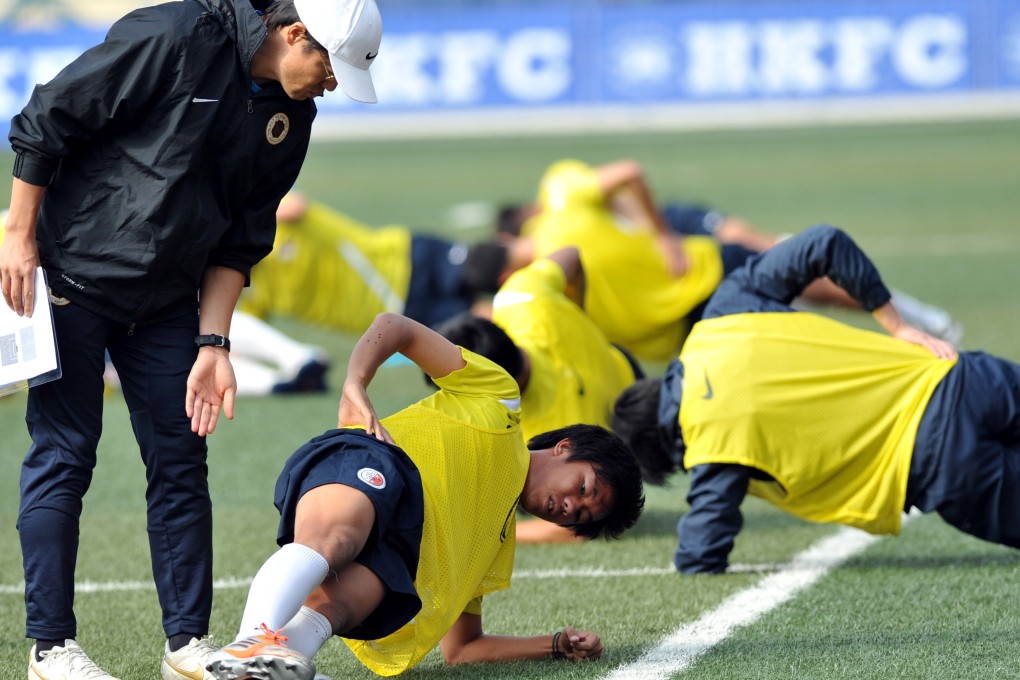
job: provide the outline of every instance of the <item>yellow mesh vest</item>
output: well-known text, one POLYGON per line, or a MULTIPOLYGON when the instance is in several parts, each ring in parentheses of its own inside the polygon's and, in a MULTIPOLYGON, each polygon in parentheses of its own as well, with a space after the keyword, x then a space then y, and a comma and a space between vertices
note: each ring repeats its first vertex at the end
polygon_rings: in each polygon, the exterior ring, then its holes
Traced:
POLYGON ((652 225, 625 224, 612 211, 601 191, 596 170, 578 161, 559 161, 547 170, 541 182, 539 199, 543 210, 527 222, 525 231, 534 237, 536 256, 543 257, 565 246, 576 246, 580 251, 587 278, 585 310, 610 341, 621 345, 640 358, 666 362, 678 352, 687 330, 681 320, 709 297, 722 279, 723 270, 719 244, 709 237, 687 236, 682 245, 688 261, 688 271, 681 277, 672 276, 668 271, 652 225))
POLYGON ((684 462, 688 468, 705 463, 733 463, 755 468, 768 474, 776 481, 752 481, 748 491, 793 514, 812 521, 847 524, 874 533, 899 533, 908 473, 917 428, 931 394, 956 361, 940 360, 919 346, 807 313, 757 313, 728 316, 696 323, 681 353, 685 378, 679 419, 687 447, 684 462))
MULTIPOLYGON (((418 663, 436 645, 471 602, 482 595, 510 586, 515 544, 515 508, 524 483, 530 459, 518 425, 519 411, 509 411, 492 397, 467 397, 470 408, 489 409, 488 417, 474 420, 499 427, 478 426, 428 406, 428 399, 381 421, 419 468, 423 482, 424 502, 424 523, 416 586, 423 607, 414 620, 390 636, 376 641, 344 640, 361 662, 378 675, 397 675, 418 663)), ((500 369, 483 358, 464 351, 470 367, 483 366, 485 371, 498 371, 510 390, 507 394, 516 396, 516 384, 500 369)))
POLYGON ((251 287, 245 290, 238 308, 263 319, 276 313, 334 329, 357 333, 363 332, 380 312, 403 312, 410 280, 411 232, 403 227, 393 226, 374 229, 313 201, 302 220, 278 223, 274 250, 251 270, 251 287))
POLYGON ((514 342, 528 353, 532 362, 531 377, 522 399, 522 425, 526 441, 538 434, 577 423, 587 423, 609 427, 613 404, 620 393, 634 381, 633 371, 624 355, 607 340, 605 336, 580 307, 565 295, 566 279, 561 267, 549 259, 541 259, 510 276, 493 300, 493 321, 507 332, 514 342))

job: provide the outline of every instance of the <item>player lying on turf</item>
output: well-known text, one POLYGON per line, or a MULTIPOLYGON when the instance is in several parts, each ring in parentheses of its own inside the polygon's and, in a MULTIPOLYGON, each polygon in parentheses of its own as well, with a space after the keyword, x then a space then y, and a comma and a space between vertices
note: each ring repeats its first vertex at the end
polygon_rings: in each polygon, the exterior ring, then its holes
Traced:
MULTIPOLYGON (((702 208, 678 206, 663 212, 655 202, 641 164, 626 160, 595 166, 569 159, 555 162, 547 168, 541 179, 537 201, 529 208, 517 211, 521 236, 532 241, 535 256, 542 257, 568 245, 579 248, 587 276, 585 310, 612 342, 627 349, 639 359, 666 363, 679 352, 690 326, 701 318, 706 302, 724 277, 776 240, 759 233, 755 239, 746 222, 722 224, 702 208)), ((894 291, 901 312, 914 325, 947 339, 957 339, 963 331, 944 311, 894 291)), ((831 282, 821 277, 803 290, 801 303, 859 309, 855 301, 831 282)), ((529 250, 517 243, 519 253, 529 250)))
POLYGON ((428 328, 399 315, 379 315, 352 351, 340 406, 338 428, 313 439, 291 456, 278 480, 275 501, 282 517, 277 540, 282 547, 263 564, 253 581, 236 641, 217 654, 209 669, 217 678, 235 678, 259 671, 272 678, 311 678, 315 672, 311 658, 333 634, 341 635, 361 662, 380 675, 395 675, 417 664, 438 642, 449 663, 549 658, 592 659, 602 655, 600 635, 566 626, 556 633, 529 637, 492 636, 482 632, 481 602, 483 595, 509 586, 513 562, 516 506, 589 537, 616 537, 636 522, 644 503, 637 461, 617 437, 597 426, 576 425, 535 437, 526 447, 520 430, 519 387, 505 371, 487 359, 456 346, 428 328), (378 367, 397 351, 413 361, 436 381, 439 392, 381 421, 365 392, 378 367))
POLYGON ((663 379, 639 381, 619 397, 614 416, 614 430, 635 449, 648 482, 660 484, 676 469, 692 470, 687 512, 679 524, 675 565, 682 573, 723 572, 742 522, 740 506, 746 494, 756 495, 804 519, 851 525, 876 534, 898 534, 904 509, 935 511, 966 534, 1020 548, 1020 365, 977 352, 958 353, 948 344, 903 323, 874 265, 845 233, 830 227, 815 227, 756 257, 724 281, 710 301, 703 320, 694 327, 678 360, 670 365, 663 379), (788 303, 819 276, 829 276, 871 312, 892 338, 791 309, 788 303))

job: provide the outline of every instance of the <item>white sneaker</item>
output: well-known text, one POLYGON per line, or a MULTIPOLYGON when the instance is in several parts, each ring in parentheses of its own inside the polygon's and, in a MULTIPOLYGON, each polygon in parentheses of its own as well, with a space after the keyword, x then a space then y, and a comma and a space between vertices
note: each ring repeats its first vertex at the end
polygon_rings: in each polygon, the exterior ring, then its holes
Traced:
POLYGON ((215 680, 313 680, 316 672, 314 663, 302 654, 289 648, 285 644, 287 638, 263 626, 263 634, 253 636, 231 643, 212 655, 210 662, 206 667, 215 680))
POLYGON ((206 665, 210 663, 214 654, 220 649, 213 644, 211 637, 204 637, 200 639, 192 638, 188 644, 174 652, 170 651, 169 642, 166 643, 164 655, 161 666, 161 674, 162 680, 213 680, 213 676, 205 670, 206 665))
POLYGON ((36 661, 36 648, 33 644, 29 657, 28 680, 119 680, 105 672, 94 663, 74 640, 67 639, 63 647, 58 646, 40 653, 41 661, 36 661))

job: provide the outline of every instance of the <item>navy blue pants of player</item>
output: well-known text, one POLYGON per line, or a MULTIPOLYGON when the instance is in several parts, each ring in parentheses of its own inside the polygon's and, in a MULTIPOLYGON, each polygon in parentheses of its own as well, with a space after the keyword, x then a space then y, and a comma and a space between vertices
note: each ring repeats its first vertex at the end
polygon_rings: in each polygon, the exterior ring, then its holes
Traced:
POLYGON ((466 248, 463 244, 450 242, 422 234, 416 234, 412 237, 411 254, 411 271, 407 297, 403 314, 427 326, 433 326, 469 309, 473 302, 473 296, 464 290, 462 271, 466 248))
POLYGON ((206 441, 192 432, 185 410, 186 380, 196 357, 197 309, 193 301, 171 320, 132 329, 73 304, 52 307, 63 377, 29 390, 26 421, 33 442, 22 466, 20 511, 18 521, 26 577, 27 638, 57 640, 75 637, 76 623, 72 609, 82 499, 91 483, 102 424, 105 354, 107 349, 118 372, 146 473, 147 526, 154 577, 167 635, 207 632, 212 599, 212 514, 207 482, 206 441))
POLYGON ((979 352, 960 353, 959 362, 937 387, 919 425, 907 488, 907 508, 913 506, 925 512, 937 511, 947 522, 965 532, 986 540, 1020 548, 1020 365, 979 352))

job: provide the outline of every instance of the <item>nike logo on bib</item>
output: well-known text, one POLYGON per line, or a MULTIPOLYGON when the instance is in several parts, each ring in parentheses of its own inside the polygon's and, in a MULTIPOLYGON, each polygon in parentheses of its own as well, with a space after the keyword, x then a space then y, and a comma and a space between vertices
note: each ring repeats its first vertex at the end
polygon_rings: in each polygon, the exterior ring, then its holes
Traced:
POLYGON ((707 371, 706 369, 704 372, 706 391, 702 398, 706 400, 710 400, 714 397, 714 392, 711 385, 707 371))

